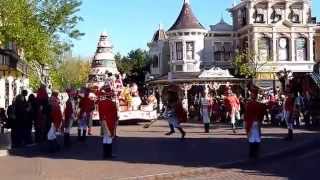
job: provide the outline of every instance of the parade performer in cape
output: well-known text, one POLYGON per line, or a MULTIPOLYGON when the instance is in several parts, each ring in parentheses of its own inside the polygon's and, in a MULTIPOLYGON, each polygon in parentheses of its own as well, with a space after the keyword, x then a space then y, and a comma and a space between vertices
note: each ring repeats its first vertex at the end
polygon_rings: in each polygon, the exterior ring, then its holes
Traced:
POLYGON ((101 90, 99 94, 99 99, 98 103, 99 115, 101 123, 101 125, 103 129, 103 158, 105 159, 114 157, 112 153, 112 145, 114 137, 115 137, 117 121, 118 118, 117 109, 116 103, 112 100, 113 94, 112 90, 111 90, 110 86, 104 86, 101 90))
POLYGON ((94 109, 94 101, 90 99, 89 94, 90 92, 88 88, 87 90, 86 88, 84 97, 81 99, 79 104, 80 112, 79 124, 78 131, 78 138, 80 141, 84 141, 86 140, 86 136, 89 120, 91 118, 91 114, 94 109))
POLYGON ((182 103, 179 101, 178 92, 178 87, 174 86, 170 86, 168 90, 168 100, 166 109, 164 115, 167 119, 169 124, 170 130, 171 131, 165 134, 168 135, 173 135, 171 134, 175 133, 175 128, 179 130, 181 133, 181 138, 184 139, 186 134, 186 133, 181 126, 181 122, 182 123, 187 121, 187 113, 183 107, 182 103))
POLYGON ((50 115, 52 123, 51 122, 51 127, 48 133, 48 137, 49 149, 50 152, 55 152, 59 150, 59 146, 56 137, 57 139, 56 134, 57 130, 60 128, 63 120, 63 117, 60 105, 60 101, 58 95, 59 97, 59 93, 60 92, 54 91, 51 96, 49 101, 50 103, 51 111, 50 115))
POLYGON ((249 148, 249 157, 252 158, 258 158, 259 156, 259 152, 261 140, 261 126, 265 112, 265 106, 261 103, 257 101, 258 89, 254 88, 256 89, 252 89, 251 94, 251 99, 247 102, 244 116, 246 132, 248 136, 249 148))
POLYGON ((76 94, 74 89, 68 89, 67 92, 69 97, 66 103, 66 107, 64 112, 65 120, 65 124, 64 122, 65 127, 64 134, 64 143, 65 147, 70 147, 71 144, 70 139, 70 131, 72 127, 73 123, 76 119, 77 115, 76 107, 76 103, 75 96, 76 94))

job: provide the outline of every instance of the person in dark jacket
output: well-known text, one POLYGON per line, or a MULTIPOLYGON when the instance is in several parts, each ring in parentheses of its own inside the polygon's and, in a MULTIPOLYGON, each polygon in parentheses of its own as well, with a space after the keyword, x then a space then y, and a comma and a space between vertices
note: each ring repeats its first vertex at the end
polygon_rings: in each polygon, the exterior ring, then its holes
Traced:
POLYGON ((27 144, 31 144, 33 143, 32 132, 33 124, 35 123, 37 116, 37 109, 38 109, 35 95, 33 94, 31 94, 28 99, 28 113, 26 130, 25 137, 27 144))

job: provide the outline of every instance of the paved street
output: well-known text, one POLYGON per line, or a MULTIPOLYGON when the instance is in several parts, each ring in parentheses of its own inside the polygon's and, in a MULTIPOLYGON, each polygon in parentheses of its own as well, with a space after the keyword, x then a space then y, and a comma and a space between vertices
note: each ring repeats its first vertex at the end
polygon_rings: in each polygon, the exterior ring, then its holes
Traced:
MULTIPOLYGON (((159 121, 148 129, 144 129, 142 124, 136 125, 120 126, 118 132, 119 137, 115 143, 114 152, 119 156, 111 161, 107 161, 101 160, 101 140, 99 136, 99 128, 94 128, 94 136, 89 137, 87 142, 83 144, 76 142, 71 149, 64 149, 59 153, 52 155, 46 155, 43 151, 41 147, 33 147, 17 151, 10 156, 0 158, 1 179, 40 179, 60 179, 64 180, 83 179, 117 179, 135 177, 145 177, 144 179, 152 179, 155 174, 167 174, 180 172, 185 173, 196 170, 199 168, 215 168, 220 172, 225 172, 226 169, 219 168, 226 164, 246 160, 247 158, 247 146, 246 137, 243 130, 239 130, 238 134, 233 134, 231 129, 222 125, 215 129, 209 134, 203 134, 202 125, 194 124, 185 124, 184 127, 188 134, 185 140, 181 141, 179 132, 170 137, 164 135, 168 128, 165 122, 159 121)), ((264 138, 262 149, 264 155, 294 148, 317 138, 318 132, 312 131, 296 130, 295 142, 286 142, 282 140, 286 133, 286 129, 274 128, 263 128, 264 138)))

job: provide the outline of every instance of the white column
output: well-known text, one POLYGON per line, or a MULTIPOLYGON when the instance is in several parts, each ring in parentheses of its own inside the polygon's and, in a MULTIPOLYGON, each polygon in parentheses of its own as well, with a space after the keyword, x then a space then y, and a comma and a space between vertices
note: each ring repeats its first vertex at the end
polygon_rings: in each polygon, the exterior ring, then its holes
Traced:
POLYGON ((285 7, 285 17, 282 19, 287 20, 288 20, 288 17, 291 11, 290 6, 289 0, 288 2, 287 0, 285 7))
POLYGON ((293 33, 291 33, 291 41, 290 46, 291 46, 289 55, 290 53, 291 57, 291 61, 294 62, 296 61, 296 57, 295 44, 295 34, 293 33))
POLYGON ((0 78, 0 108, 5 108, 5 80, 4 78, 0 78))
POLYGON ((188 109, 188 89, 187 85, 184 85, 184 96, 183 105, 185 109, 187 112, 188 113, 189 112, 188 109))
POLYGON ((276 62, 277 60, 277 37, 276 33, 273 33, 272 42, 272 48, 273 58, 273 62, 276 62))
POLYGON ((252 53, 255 55, 255 59, 257 62, 259 54, 258 53, 258 38, 256 33, 253 33, 252 37, 253 47, 254 52, 252 53))
POLYGON ((158 86, 159 98, 159 107, 160 113, 163 108, 162 96, 163 86, 158 86))
POLYGON ((9 94, 8 92, 9 96, 9 105, 11 105, 14 97, 12 85, 13 85, 14 79, 12 76, 8 76, 10 77, 7 77, 7 79, 9 83, 9 94))
POLYGON ((308 61, 309 61, 313 62, 314 60, 314 43, 313 45, 314 38, 314 34, 310 33, 309 32, 308 45, 308 61))
POLYGON ((247 6, 248 12, 248 24, 253 24, 254 21, 253 20, 254 9, 252 5, 252 2, 249 2, 247 6))
POLYGON ((272 10, 272 6, 271 2, 268 2, 267 9, 267 24, 271 24, 272 22, 271 18, 272 10))

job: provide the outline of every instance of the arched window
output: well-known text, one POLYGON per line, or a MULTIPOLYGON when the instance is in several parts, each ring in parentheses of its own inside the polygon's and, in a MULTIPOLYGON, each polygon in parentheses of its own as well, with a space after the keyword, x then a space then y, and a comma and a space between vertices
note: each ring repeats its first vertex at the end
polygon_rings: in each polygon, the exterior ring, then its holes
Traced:
POLYGON ((262 37, 264 38, 259 39, 258 44, 258 50, 259 60, 262 61, 268 61, 270 59, 271 55, 271 48, 270 43, 271 45, 270 41, 271 42, 270 38, 266 37, 262 37))
POLYGON ((296 44, 296 60, 299 61, 303 61, 307 60, 307 42, 306 38, 302 37, 298 38, 297 38, 295 42, 296 44))
POLYGON ((154 68, 158 68, 159 66, 159 57, 156 55, 154 55, 152 61, 152 67, 154 68))
POLYGON ((289 61, 289 39, 285 37, 280 37, 278 40, 278 60, 281 61, 289 61))

